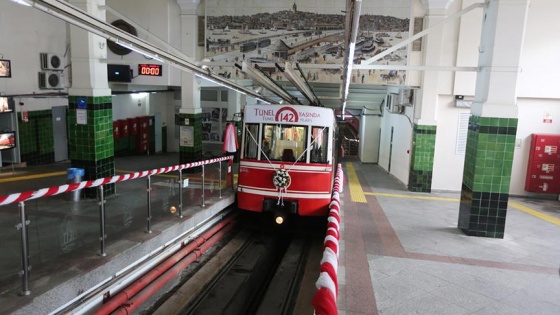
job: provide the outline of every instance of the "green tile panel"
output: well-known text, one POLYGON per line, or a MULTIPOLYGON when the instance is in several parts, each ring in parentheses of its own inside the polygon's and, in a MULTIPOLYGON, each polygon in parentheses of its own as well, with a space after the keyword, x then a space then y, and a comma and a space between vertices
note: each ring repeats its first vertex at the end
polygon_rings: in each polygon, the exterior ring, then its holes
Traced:
POLYGON ((413 132, 413 143, 414 143, 411 154, 411 160, 409 176, 408 188, 410 191, 421 192, 431 192, 431 187, 432 175, 434 156, 436 133, 437 126, 433 125, 414 125, 413 132))
POLYGON ((505 224, 514 151, 518 120, 514 118, 505 118, 470 116, 469 123, 463 177, 462 190, 458 224, 458 228, 468 235, 498 238, 504 238, 505 224))

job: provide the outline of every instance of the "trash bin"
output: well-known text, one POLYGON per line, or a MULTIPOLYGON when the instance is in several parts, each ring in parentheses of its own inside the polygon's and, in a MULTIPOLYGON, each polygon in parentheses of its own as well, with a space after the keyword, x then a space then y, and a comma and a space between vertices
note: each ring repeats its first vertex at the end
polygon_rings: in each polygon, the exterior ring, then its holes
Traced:
MULTIPOLYGON (((68 169, 67 170, 67 184, 76 183, 80 183, 84 175, 84 169, 78 168, 70 168, 68 169)), ((77 190, 75 190, 68 193, 68 199, 71 201, 80 201, 81 189, 77 190)))

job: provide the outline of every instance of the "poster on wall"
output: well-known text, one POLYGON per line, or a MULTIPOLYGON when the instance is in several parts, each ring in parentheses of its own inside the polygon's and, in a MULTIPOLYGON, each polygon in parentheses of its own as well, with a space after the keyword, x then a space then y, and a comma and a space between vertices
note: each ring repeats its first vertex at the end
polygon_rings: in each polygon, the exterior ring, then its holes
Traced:
POLYGON ((12 106, 10 106, 10 99, 7 97, 0 97, 0 113, 6 113, 13 112, 13 110, 14 110, 12 106))
POLYGON ((87 123, 87 110, 85 109, 76 109, 76 123, 80 125, 86 125, 87 123))
POLYGON ((194 145, 194 127, 192 126, 180 126, 180 146, 191 147, 195 146, 194 145))
POLYGON ((11 76, 11 61, 9 60, 4 59, 0 59, 0 78, 10 78, 11 76))
POLYGON ((225 129, 226 120, 227 116, 227 108, 202 108, 202 140, 206 142, 222 142, 225 129))
POLYGON ((553 120, 553 116, 551 112, 545 112, 543 116, 543 123, 547 123, 551 124, 553 120))
MULTIPOLYGON (((300 64, 308 81, 317 82, 336 83, 340 82, 341 68, 321 68, 320 65, 342 64, 344 52, 345 1, 332 1, 328 0, 308 1, 279 0, 273 1, 220 0, 206 0, 205 55, 213 62, 232 63, 231 67, 219 66, 212 70, 227 78, 236 79, 245 79, 245 74, 232 65, 240 62, 275 64, 287 61, 300 64), (305 64, 314 64, 306 68, 305 64)), ((358 32, 353 63, 357 64, 382 52, 407 39, 409 35, 411 0, 403 1, 362 1, 358 32)), ((404 84, 406 77, 406 70, 358 70, 352 72, 351 83, 376 84, 404 84)), ((406 65, 408 49, 404 47, 372 63, 380 65, 406 65)), ((266 68, 273 80, 285 80, 281 72, 273 66, 266 68)))

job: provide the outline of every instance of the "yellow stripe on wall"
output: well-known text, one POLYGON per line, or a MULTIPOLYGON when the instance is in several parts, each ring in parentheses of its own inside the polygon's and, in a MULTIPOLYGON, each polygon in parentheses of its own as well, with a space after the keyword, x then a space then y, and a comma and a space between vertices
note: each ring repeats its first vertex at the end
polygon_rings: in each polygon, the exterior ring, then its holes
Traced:
POLYGON ((359 180, 356 172, 352 163, 348 163, 346 166, 349 185, 351 198, 352 202, 367 203, 365 195, 363 190, 359 182, 359 180))

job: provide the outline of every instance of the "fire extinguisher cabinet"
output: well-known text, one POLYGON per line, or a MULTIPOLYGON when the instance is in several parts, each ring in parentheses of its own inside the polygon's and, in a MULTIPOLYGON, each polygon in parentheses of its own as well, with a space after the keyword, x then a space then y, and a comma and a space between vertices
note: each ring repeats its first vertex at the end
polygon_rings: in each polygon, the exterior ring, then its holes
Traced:
POLYGON ((525 186, 525 190, 529 192, 543 193, 560 194, 560 135, 542 134, 531 134, 531 144, 525 186))

